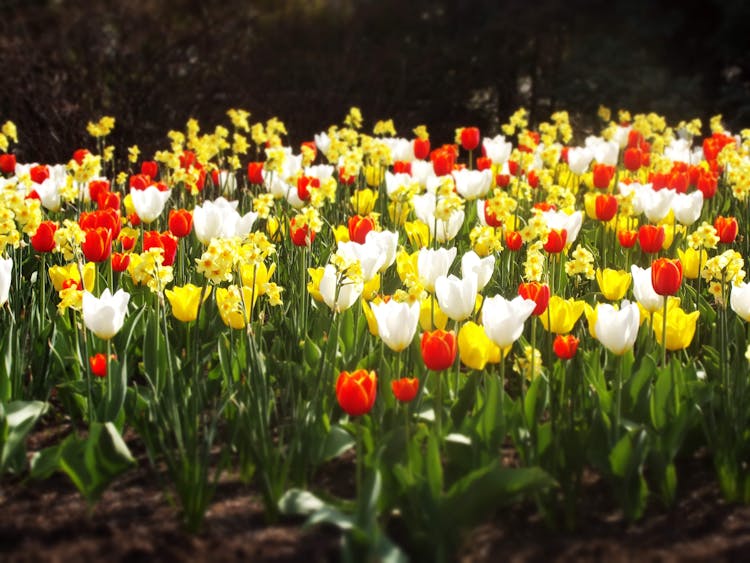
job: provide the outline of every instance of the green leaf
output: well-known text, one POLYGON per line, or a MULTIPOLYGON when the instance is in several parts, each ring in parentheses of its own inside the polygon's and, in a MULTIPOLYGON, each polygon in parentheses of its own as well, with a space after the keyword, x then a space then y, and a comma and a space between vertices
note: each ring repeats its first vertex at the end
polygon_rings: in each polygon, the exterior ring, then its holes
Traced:
POLYGON ((438 443, 438 439, 432 434, 428 437, 427 444, 427 450, 425 456, 425 467, 428 487, 433 498, 438 498, 443 490, 443 471, 438 443))
POLYGON ((105 423, 93 422, 90 427, 88 436, 82 438, 75 435, 68 436, 60 447, 58 463, 58 469, 66 473, 86 499, 89 504, 95 503, 106 488, 113 479, 135 464, 128 448, 114 425, 110 422, 105 423))
POLYGON ((305 363, 311 368, 318 368, 322 355, 322 353, 319 347, 314 340, 309 338, 305 340, 304 347, 304 353, 305 363))
POLYGON ((278 505, 281 514, 287 515, 308 516, 321 509, 325 506, 325 502, 310 492, 305 490, 293 488, 288 490, 279 500, 278 505))
POLYGON ((352 448, 355 443, 354 437, 345 429, 339 425, 334 424, 326 437, 322 452, 323 461, 327 461, 334 458, 338 457, 346 451, 352 448))
POLYGON ((0 474, 9 471, 16 473, 23 471, 26 463, 25 454, 25 439, 47 407, 47 403, 40 401, 15 401, 6 405, 0 404, 0 474))

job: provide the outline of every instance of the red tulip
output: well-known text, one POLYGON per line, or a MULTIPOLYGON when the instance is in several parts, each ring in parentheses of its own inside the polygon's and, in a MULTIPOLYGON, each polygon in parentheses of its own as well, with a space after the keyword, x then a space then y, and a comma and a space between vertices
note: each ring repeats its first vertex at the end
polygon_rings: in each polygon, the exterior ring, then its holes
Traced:
POLYGON ((738 225, 737 220, 733 217, 728 217, 718 216, 714 223, 714 228, 716 229, 720 242, 726 244, 734 242, 738 233, 738 225))
POLYGON ((141 174, 149 176, 152 180, 156 179, 159 170, 158 165, 155 161, 143 161, 141 167, 141 174))
POLYGON ((492 165, 492 160, 486 157, 478 157, 476 160, 476 166, 477 170, 481 171, 487 169, 491 169, 492 165))
POLYGON ((83 148, 80 148, 74 152, 72 158, 79 166, 83 164, 85 157, 91 153, 88 150, 83 148))
POLYGON ((485 200, 483 205, 485 223, 489 226, 496 228, 502 226, 502 220, 499 219, 496 214, 492 212, 489 202, 489 200, 485 200))
POLYGON ((393 164, 393 170, 394 174, 402 173, 411 174, 411 163, 403 161, 395 161, 393 164))
POLYGON ((552 229, 549 233, 546 241, 543 247, 548 253, 555 254, 560 253, 565 247, 567 239, 567 233, 566 229, 552 229))
POLYGON ((316 189, 320 187, 320 183, 319 179, 315 177, 301 176, 297 181, 298 197, 303 201, 308 201, 310 198, 310 188, 315 188, 316 189))
POLYGON ((618 238, 620 245, 624 248, 632 248, 635 244, 638 239, 638 231, 630 230, 622 230, 617 232, 618 238))
POLYGON ((612 220, 616 214, 618 206, 616 197, 609 194, 605 194, 596 196, 595 205, 595 211, 598 220, 605 222, 612 220))
POLYGON ((130 263, 130 254, 122 253, 112 253, 111 260, 112 270, 116 272, 124 272, 128 267, 130 263))
POLYGON ((102 353, 98 353, 94 355, 89 357, 89 362, 92 374, 98 377, 106 377, 107 373, 107 359, 105 354, 102 353))
POLYGON ((521 234, 517 231, 507 231, 505 235, 505 242, 508 249, 512 251, 519 251, 523 244, 523 240, 521 234))
POLYGON ((30 239, 31 245, 37 252, 44 253, 51 252, 55 247, 54 235, 58 227, 57 224, 51 221, 42 221, 39 226, 36 232, 30 239))
POLYGON ((659 252, 662 248, 665 238, 665 232, 663 226, 643 225, 639 228, 638 235, 639 245, 644 252, 650 254, 659 252))
POLYGON ((532 300, 536 303, 536 307, 532 313, 532 315, 538 316, 546 311, 550 297, 550 290, 548 285, 537 282, 529 282, 525 283, 520 283, 518 291, 519 295, 526 299, 532 300))
POLYGON ((612 166, 598 163, 593 165, 592 169, 593 177, 593 183, 596 188, 604 190, 607 190, 615 174, 616 168, 612 166))
POLYGON ((302 224, 300 225, 296 224, 295 218, 292 218, 290 222, 290 236, 294 245, 299 246, 310 246, 315 239, 316 233, 306 224, 302 224))
POLYGON ((397 400, 404 403, 412 401, 417 395, 419 388, 419 380, 416 378, 401 378, 396 380, 391 380, 391 385, 392 391, 397 400))
POLYGON ((129 188, 139 190, 144 190, 153 183, 152 182, 150 176, 143 174, 138 174, 130 177, 129 182, 129 188))
POLYGON ((177 238, 182 238, 188 236, 192 229, 193 220, 192 213, 184 209, 171 209, 169 215, 168 224, 170 232, 177 238))
POLYGON ((314 161, 317 155, 317 147, 315 142, 313 141, 306 141, 301 143, 300 150, 301 150, 306 147, 310 150, 312 151, 313 156, 312 160, 314 161))
POLYGON ((374 403, 377 392, 377 374, 373 371, 368 371, 364 369, 360 369, 351 373, 344 371, 341 372, 337 380, 335 390, 338 402, 342 409, 350 416, 360 416, 368 413, 371 409, 374 403))
POLYGON ((631 171, 636 171, 641 167, 643 159, 643 155, 640 149, 636 148, 627 148, 624 153, 624 164, 627 169, 631 171))
POLYGON ((97 199, 97 205, 99 210, 111 209, 117 213, 118 219, 121 203, 120 193, 106 192, 101 192, 97 199))
POLYGON ((422 160, 426 159, 430 152, 430 143, 429 139, 422 139, 418 138, 413 140, 413 147, 415 158, 422 160))
POLYGON ((374 220, 370 216, 363 217, 359 215, 355 215, 348 220, 349 237, 351 241, 363 244, 365 243, 366 235, 374 228, 375 224, 374 220))
POLYGON ((167 232, 161 233, 157 231, 149 231, 144 233, 143 244, 143 250, 146 251, 152 248, 162 248, 164 257, 163 264, 165 266, 170 266, 174 264, 177 248, 177 240, 171 233, 167 232))
POLYGON ((47 165, 36 165, 31 167, 29 171, 30 177, 33 182, 39 184, 43 182, 49 177, 49 170, 47 165))
POLYGON ((0 155, 0 172, 7 175, 14 173, 16 165, 16 159, 15 154, 10 153, 0 155))
POLYGON ((475 149, 479 146, 480 138, 480 130, 476 127, 466 127, 461 130, 461 144, 464 150, 471 151, 475 149))
POLYGON ((439 371, 447 369, 451 367, 455 360, 457 349, 457 343, 455 333, 451 331, 449 332, 438 329, 433 331, 423 333, 421 339, 421 350, 423 359, 427 368, 435 371, 439 371))
POLYGON ((564 360, 571 359, 575 356, 580 340, 571 334, 563 336, 558 334, 553 342, 553 350, 557 357, 564 360))
POLYGON ((682 265, 679 259, 659 258, 652 263, 651 271, 652 285, 654 290, 658 295, 665 296, 675 295, 679 289, 682 281, 683 271, 682 265))
POLYGON ((85 239, 81 246, 81 249, 87 261, 94 262, 104 262, 111 254, 112 232, 108 229, 101 226, 96 228, 85 230, 85 239))

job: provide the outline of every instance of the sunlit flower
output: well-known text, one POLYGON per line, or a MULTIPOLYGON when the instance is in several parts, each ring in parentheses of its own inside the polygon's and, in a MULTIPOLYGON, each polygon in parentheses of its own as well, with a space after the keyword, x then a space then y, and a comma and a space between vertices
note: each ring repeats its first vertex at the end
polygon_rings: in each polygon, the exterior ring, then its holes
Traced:
POLYGON ((420 306, 418 302, 398 302, 394 298, 384 302, 371 304, 371 309, 377 321, 378 333, 383 342, 393 351, 400 352, 410 345, 415 335, 420 313, 420 306))
POLYGON ((640 317, 638 306, 624 299, 619 310, 610 304, 598 304, 595 311, 595 319, 594 335, 608 350, 617 355, 621 355, 633 348, 638 333, 640 317))
POLYGON ((82 310, 84 325, 98 337, 107 340, 112 338, 122 328, 127 310, 130 294, 120 288, 113 296, 107 287, 98 298, 86 290, 83 294, 82 310))
POLYGON ((604 297, 611 301, 616 301, 622 299, 625 295, 630 286, 632 279, 631 274, 622 270, 617 270, 606 268, 603 270, 597 268, 596 277, 599 288, 604 297))

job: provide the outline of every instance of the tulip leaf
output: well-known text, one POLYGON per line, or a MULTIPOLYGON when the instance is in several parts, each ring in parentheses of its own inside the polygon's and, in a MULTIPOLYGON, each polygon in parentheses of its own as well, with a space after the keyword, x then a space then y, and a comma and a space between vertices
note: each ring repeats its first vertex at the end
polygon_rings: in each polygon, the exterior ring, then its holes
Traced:
POLYGON ((345 429, 339 425, 333 424, 324 442, 322 458, 324 462, 339 456, 353 447, 355 443, 354 437, 345 429))
POLYGON ((281 513, 285 515, 290 515, 307 516, 321 509, 325 506, 325 502, 310 492, 305 490, 293 488, 286 491, 282 497, 278 500, 278 506, 281 513))
POLYGON ((24 470, 26 462, 25 440, 31 430, 47 408, 47 403, 40 401, 15 401, 4 405, 0 402, 0 475, 8 471, 18 473, 24 470))
POLYGON ((428 437, 425 458, 425 467, 428 487, 433 498, 438 498, 443 489, 443 471, 438 443, 438 439, 432 434, 428 437))

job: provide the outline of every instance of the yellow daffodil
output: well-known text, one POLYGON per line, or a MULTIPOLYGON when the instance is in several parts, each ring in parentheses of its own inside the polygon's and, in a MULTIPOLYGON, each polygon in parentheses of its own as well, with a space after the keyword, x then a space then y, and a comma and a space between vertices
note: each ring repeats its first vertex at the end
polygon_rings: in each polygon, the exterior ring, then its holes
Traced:
POLYGON ((545 329, 556 334, 565 334, 571 332, 576 322, 582 314, 584 310, 584 301, 569 299, 564 299, 556 295, 550 298, 548 306, 548 311, 540 315, 540 319, 545 329))
POLYGON ((607 300, 617 301, 623 298, 630 286, 632 278, 630 273, 620 270, 615 270, 608 268, 603 270, 597 269, 596 274, 597 283, 601 292, 607 300))
POLYGON ((204 302, 212 292, 209 286, 204 293, 204 288, 196 286, 192 284, 188 284, 182 287, 176 286, 171 289, 166 289, 165 294, 172 308, 172 313, 176 319, 182 322, 190 322, 196 320, 202 292, 204 302))
POLYGON ((241 329, 245 327, 247 322, 249 322, 252 308, 251 304, 253 297, 253 292, 252 288, 245 286, 241 290, 236 286, 232 285, 227 288, 219 287, 216 291, 216 301, 222 321, 228 326, 234 329, 241 329))
MULTIPOLYGON (((688 314, 683 309, 678 306, 668 307, 667 315, 666 342, 667 349, 671 351, 680 350, 688 347, 692 341, 695 334, 699 311, 695 311, 688 314)), ((653 321, 652 326, 657 342, 662 345, 663 339, 663 312, 655 312, 653 315, 653 321)))

